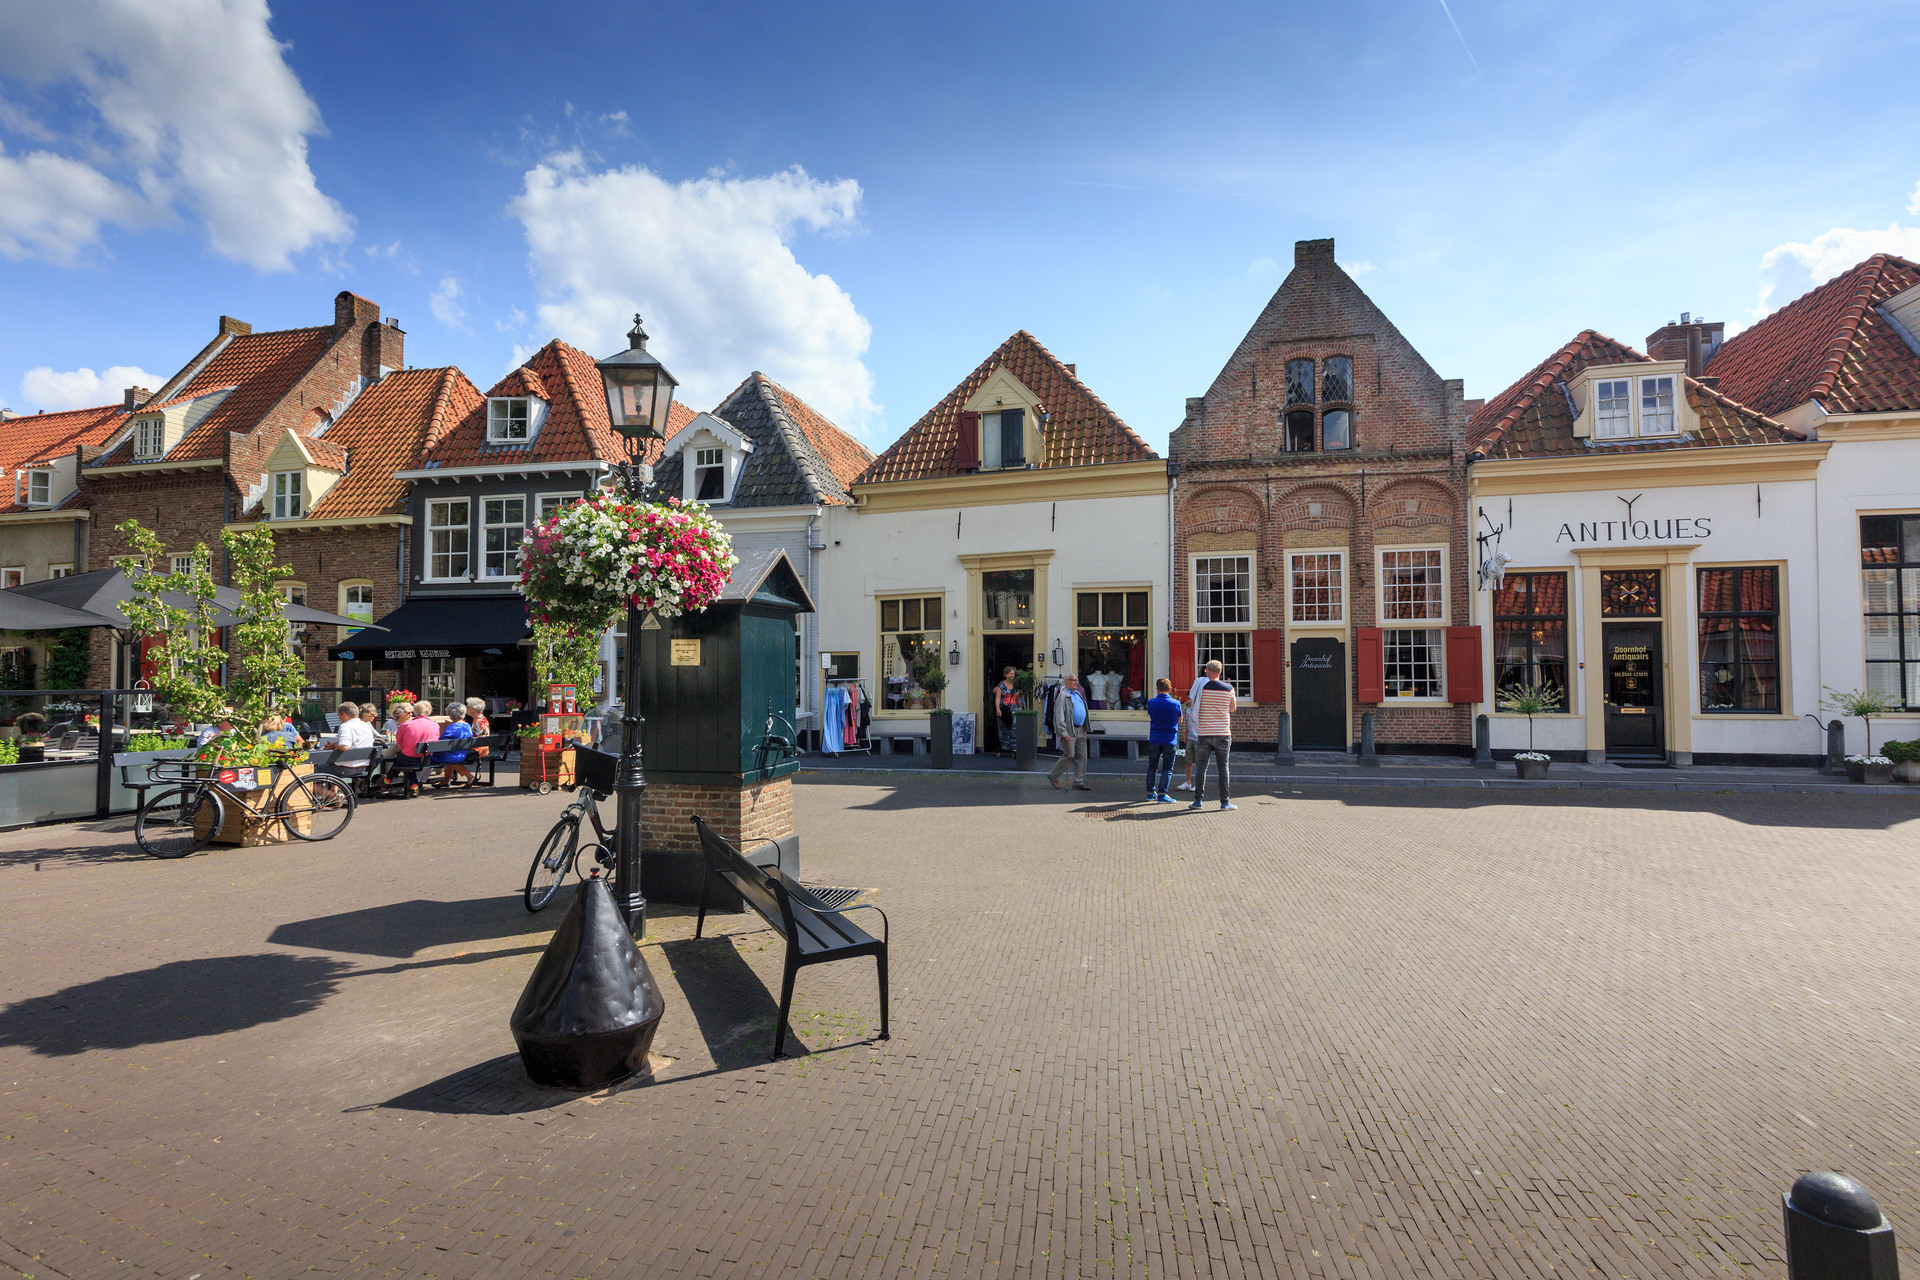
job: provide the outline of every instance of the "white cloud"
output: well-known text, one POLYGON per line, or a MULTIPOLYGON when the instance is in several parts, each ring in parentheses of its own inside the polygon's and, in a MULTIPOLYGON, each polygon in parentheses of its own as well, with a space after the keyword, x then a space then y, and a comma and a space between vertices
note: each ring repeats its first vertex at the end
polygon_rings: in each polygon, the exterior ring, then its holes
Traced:
POLYGON ((51 411, 120 402, 126 388, 135 387, 158 390, 166 379, 133 366, 113 366, 99 373, 84 367, 69 371, 56 371, 47 365, 27 370, 21 382, 22 397, 30 406, 51 411))
POLYGON ((1340 262, 1339 266, 1350 276, 1358 276, 1370 273, 1376 270, 1375 266, 1368 259, 1355 262, 1340 262))
POLYGON ((1791 242, 1772 247, 1760 260, 1762 281, 1755 320, 1876 253, 1888 252, 1912 259, 1920 259, 1920 226, 1904 227, 1893 221, 1884 229, 1833 228, 1805 243, 1791 242))
POLYGON ((1280 265, 1273 257, 1263 256, 1249 263, 1246 272, 1248 279, 1254 281, 1265 281, 1279 278, 1282 273, 1280 265))
POLYGON ((87 119, 55 122, 15 102, 11 115, 33 119, 42 135, 59 139, 59 150, 36 151, 19 161, 0 160, 0 251, 11 257, 38 256, 66 262, 98 240, 103 225, 137 226, 163 219, 183 208, 199 219, 215 252, 265 270, 286 269, 291 254, 350 236, 350 221, 338 204, 319 190, 307 159, 307 138, 322 131, 318 110, 284 60, 283 47, 271 36, 265 0, 66 0, 56 5, 0 4, 0 75, 51 100, 84 102, 87 119))
POLYGON ((1917 182, 1905 210, 1910 214, 1920 215, 1920 182, 1917 182))
POLYGON ((798 167, 765 177, 737 178, 718 174, 673 184, 640 165, 592 172, 577 151, 552 157, 527 172, 523 192, 509 207, 524 226, 536 275, 551 300, 538 307, 539 321, 553 333, 597 356, 619 348, 636 310, 645 314, 654 350, 681 381, 680 398, 698 408, 710 407, 756 368, 780 382, 843 427, 857 429, 877 419, 872 377, 862 361, 872 330, 847 293, 829 276, 808 273, 789 248, 796 231, 846 230, 855 226, 862 192, 856 181, 819 182, 798 167))
POLYGON ((442 324, 465 332, 469 331, 464 323, 467 313, 457 300, 464 296, 460 279, 451 273, 443 276, 429 297, 430 308, 434 317, 442 324))

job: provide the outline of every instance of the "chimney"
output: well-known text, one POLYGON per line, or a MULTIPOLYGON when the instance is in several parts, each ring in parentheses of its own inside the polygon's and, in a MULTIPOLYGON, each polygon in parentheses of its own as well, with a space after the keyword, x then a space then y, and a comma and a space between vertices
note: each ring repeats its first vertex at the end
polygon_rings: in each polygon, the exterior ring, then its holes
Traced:
MULTIPOLYGON (((150 400, 153 394, 150 390, 143 387, 131 387, 124 390, 123 412, 131 412, 140 407, 150 400)), ((227 321, 227 317, 222 317, 223 323, 227 321)))
POLYGON ((1334 265, 1334 256, 1335 242, 1331 237, 1326 239, 1296 241, 1295 250, 1295 268, 1311 266, 1316 268, 1334 265))
POLYGON ((250 324, 229 316, 221 315, 219 319, 219 335, 227 335, 242 336, 251 334, 252 328, 250 324))
POLYGON ((1682 312, 1678 320, 1663 326, 1647 337, 1646 347, 1648 355, 1655 360, 1685 360, 1689 376, 1699 378, 1724 340, 1724 322, 1709 322, 1682 312))
POLYGON ((20 416, 18 413, 8 408, 0 407, 0 421, 11 419, 20 416))

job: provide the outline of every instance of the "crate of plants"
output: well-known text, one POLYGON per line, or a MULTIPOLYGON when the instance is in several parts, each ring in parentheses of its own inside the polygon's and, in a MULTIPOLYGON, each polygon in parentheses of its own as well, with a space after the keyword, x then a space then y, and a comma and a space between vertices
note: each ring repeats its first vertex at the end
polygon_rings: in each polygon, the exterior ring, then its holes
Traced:
POLYGON ((271 743, 250 740, 236 733, 212 740, 179 766, 196 777, 216 779, 226 791, 241 796, 245 804, 226 803, 223 827, 211 837, 214 842, 250 847, 283 842, 289 838, 276 812, 285 793, 313 769, 305 750, 287 749, 271 743))

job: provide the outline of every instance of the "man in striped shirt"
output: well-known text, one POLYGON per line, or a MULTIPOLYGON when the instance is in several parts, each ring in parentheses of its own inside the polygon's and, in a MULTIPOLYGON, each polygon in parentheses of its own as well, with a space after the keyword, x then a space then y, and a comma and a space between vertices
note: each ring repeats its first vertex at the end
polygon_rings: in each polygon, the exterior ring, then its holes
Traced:
POLYGON ((1197 682, 1192 703, 1195 740, 1194 744, 1196 768, 1195 797, 1188 809, 1195 810, 1202 808, 1209 759, 1217 761, 1221 810, 1236 809, 1230 798, 1229 758, 1231 749, 1232 717, 1236 702, 1235 688, 1222 680, 1223 666, 1218 660, 1206 663, 1204 680, 1197 682))

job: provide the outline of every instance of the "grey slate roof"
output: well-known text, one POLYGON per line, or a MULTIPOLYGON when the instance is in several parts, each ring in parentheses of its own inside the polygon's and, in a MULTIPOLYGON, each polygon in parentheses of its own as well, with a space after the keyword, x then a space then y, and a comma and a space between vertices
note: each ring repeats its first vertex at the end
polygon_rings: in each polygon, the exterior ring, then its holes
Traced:
POLYGON ((740 555, 727 585, 716 599, 725 602, 749 602, 764 591, 770 596, 779 597, 796 604, 799 612, 815 612, 815 605, 801 577, 784 550, 776 548, 766 548, 740 555))
MULTIPOLYGON (((753 442, 730 502, 720 509, 809 505, 852 505, 849 484, 872 459, 871 453, 764 374, 755 371, 711 412, 753 442)), ((677 455, 664 458, 655 469, 655 483, 661 494, 674 495, 682 491, 682 459, 677 455)))

